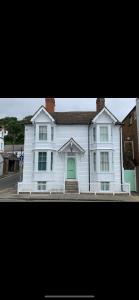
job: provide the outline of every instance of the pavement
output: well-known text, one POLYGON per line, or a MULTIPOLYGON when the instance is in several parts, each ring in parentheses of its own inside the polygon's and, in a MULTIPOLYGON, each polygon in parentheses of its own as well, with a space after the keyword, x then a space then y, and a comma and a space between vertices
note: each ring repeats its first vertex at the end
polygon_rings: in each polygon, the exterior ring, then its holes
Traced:
POLYGON ((125 194, 116 194, 118 195, 104 194, 96 195, 88 193, 80 194, 62 194, 58 193, 50 194, 27 194, 17 194, 17 184, 20 180, 21 178, 21 174, 19 173, 12 173, 7 176, 3 178, 0 178, 0 202, 139 202, 139 193, 138 195, 135 193, 130 196, 125 194))

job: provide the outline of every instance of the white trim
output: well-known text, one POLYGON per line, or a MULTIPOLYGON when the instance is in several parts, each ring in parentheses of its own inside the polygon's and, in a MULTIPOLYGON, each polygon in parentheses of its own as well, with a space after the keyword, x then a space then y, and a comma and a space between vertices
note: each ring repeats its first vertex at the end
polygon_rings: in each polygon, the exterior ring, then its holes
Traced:
POLYGON ((32 124, 34 122, 37 117, 40 113, 41 112, 43 111, 46 115, 47 116, 51 119, 52 122, 56 122, 55 121, 53 118, 46 110, 42 105, 39 110, 37 112, 33 117, 31 120, 32 124))
POLYGON ((97 115, 92 121, 92 123, 96 122, 96 121, 101 115, 101 113, 102 115, 105 111, 115 123, 116 122, 118 121, 116 117, 115 117, 108 111, 106 107, 104 107, 103 110, 102 109, 98 115, 97 113, 97 115))

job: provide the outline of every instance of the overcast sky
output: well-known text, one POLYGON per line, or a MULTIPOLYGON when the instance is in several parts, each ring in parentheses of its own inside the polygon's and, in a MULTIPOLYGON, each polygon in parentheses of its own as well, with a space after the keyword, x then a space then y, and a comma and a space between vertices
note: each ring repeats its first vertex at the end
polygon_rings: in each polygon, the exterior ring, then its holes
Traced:
MULTIPOLYGON (((2 118, 6 116, 15 116, 19 119, 29 115, 33 115, 38 108, 42 105, 44 105, 44 98, 0 98, 0 118, 2 118)), ((96 110, 96 98, 66 98, 62 99, 56 98, 56 106, 55 110, 58 111, 92 111, 96 110)), ((137 99, 133 98, 106 98, 106 105, 111 112, 121 121, 130 111, 135 105, 137 99)))

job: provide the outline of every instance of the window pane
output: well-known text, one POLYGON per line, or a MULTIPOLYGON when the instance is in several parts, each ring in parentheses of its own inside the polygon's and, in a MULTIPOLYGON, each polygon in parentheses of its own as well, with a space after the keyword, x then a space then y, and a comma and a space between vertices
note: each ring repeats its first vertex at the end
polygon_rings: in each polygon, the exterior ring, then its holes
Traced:
POLYGON ((95 143, 96 139, 96 128, 94 126, 93 131, 93 140, 95 143))
POLYGON ((53 141, 54 137, 54 129, 55 128, 51 127, 51 141, 53 141))
POLYGON ((53 170, 53 152, 51 152, 51 170, 53 170))
POLYGON ((109 153, 107 152, 101 152, 100 155, 100 170, 103 172, 108 172, 109 170, 109 153))
POLYGON ((93 161, 94 167, 94 171, 96 171, 96 153, 93 153, 93 161))
POLYGON ((46 190, 46 182, 38 182, 38 190, 46 190))
POLYGON ((39 152, 38 159, 38 170, 41 170, 39 171, 44 170, 45 171, 46 170, 47 162, 47 153, 45 152, 39 152))
POLYGON ((101 182, 101 190, 104 191, 109 191, 109 182, 101 182))
POLYGON ((39 126, 39 140, 47 140, 47 126, 39 126))
POLYGON ((108 127, 100 127, 100 141, 103 142, 108 142, 108 127))

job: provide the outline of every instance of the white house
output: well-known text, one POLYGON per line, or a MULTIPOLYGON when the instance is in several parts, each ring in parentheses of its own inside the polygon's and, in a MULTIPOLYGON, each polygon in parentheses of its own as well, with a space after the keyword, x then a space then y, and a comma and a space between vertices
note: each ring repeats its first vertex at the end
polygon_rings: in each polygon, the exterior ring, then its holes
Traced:
POLYGON ((3 152, 4 152, 4 137, 8 135, 8 131, 7 131, 2 127, 0 127, 0 153, 3 152))
POLYGON ((96 103, 96 111, 92 112, 55 112, 55 102, 54 98, 45 98, 45 106, 39 108, 30 121, 25 127, 24 164, 23 177, 23 182, 18 184, 18 192, 96 192, 100 192, 104 193, 109 192, 128 192, 129 185, 123 183, 122 141, 122 135, 121 124, 117 119, 105 106, 105 98, 97 98, 96 103))

